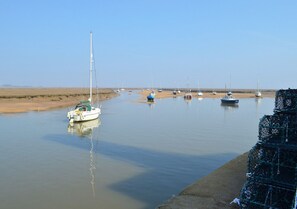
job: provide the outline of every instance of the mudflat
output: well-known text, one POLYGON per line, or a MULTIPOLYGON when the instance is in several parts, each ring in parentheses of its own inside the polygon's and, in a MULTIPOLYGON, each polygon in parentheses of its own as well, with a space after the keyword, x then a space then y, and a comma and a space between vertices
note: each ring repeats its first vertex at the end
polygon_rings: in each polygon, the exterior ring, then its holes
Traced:
MULTIPOLYGON (((0 88, 0 113, 16 113, 32 111, 43 111, 51 109, 71 106, 77 104, 81 100, 87 100, 89 97, 89 88, 0 88)), ((113 90, 109 89, 99 89, 97 92, 94 88, 93 93, 93 100, 99 99, 100 100, 104 100, 112 98, 117 95, 113 90)))

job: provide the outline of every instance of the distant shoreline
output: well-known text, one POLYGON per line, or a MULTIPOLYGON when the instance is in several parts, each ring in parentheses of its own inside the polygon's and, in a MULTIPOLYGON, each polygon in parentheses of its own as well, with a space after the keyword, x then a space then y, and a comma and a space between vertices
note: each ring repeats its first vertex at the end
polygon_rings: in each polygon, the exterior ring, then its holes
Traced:
MULTIPOLYGON (((81 100, 88 99, 89 95, 89 88, 0 88, 0 114, 20 113, 24 112, 35 111, 43 111, 58 108, 68 107, 77 104, 81 100)), ((203 96, 197 96, 197 89, 192 90, 192 94, 194 98, 222 98, 225 94, 225 89, 216 89, 216 95, 214 95, 212 89, 202 89, 203 96)), ((188 89, 179 89, 183 92, 174 96, 172 92, 175 89, 163 89, 163 91, 161 92, 156 91, 156 99, 179 97, 183 96, 188 89)), ((254 91, 256 90, 250 89, 232 89, 233 95, 236 98, 255 98, 254 91)), ((118 95, 115 91, 115 89, 104 88, 99 90, 99 100, 103 100, 110 99, 118 95)), ((141 95, 141 101, 146 101, 146 97, 152 90, 143 90, 134 88, 126 90, 141 90, 137 92, 141 95)), ((275 94, 275 90, 262 90, 262 97, 265 98, 265 97, 274 98, 275 94)), ((94 89, 93 91, 95 94, 96 92, 94 89)), ((96 97, 94 94, 94 99, 96 97)))
MULTIPOLYGON (((191 90, 192 96, 195 98, 221 98, 225 96, 226 92, 225 90, 217 90, 215 95, 212 90, 202 90, 203 96, 198 96, 197 91, 198 90, 191 90)), ((173 90, 171 90, 165 89, 167 90, 162 90, 162 92, 157 92, 159 91, 155 90, 156 95, 156 99, 170 98, 179 97, 183 97, 186 91, 188 90, 182 89, 182 92, 176 95, 173 95, 173 90)), ((256 98, 255 95, 255 91, 253 90, 232 89, 233 97, 238 98, 256 98)), ((275 96, 275 90, 265 90, 261 91, 262 95, 260 98, 274 98, 275 96)), ((152 90, 143 90, 138 93, 141 95, 141 100, 145 101, 147 96, 152 90)))
MULTIPOLYGON (((22 113, 32 111, 42 111, 59 108, 68 107, 77 104, 80 100, 84 100, 88 99, 89 95, 89 88, 0 88, 0 114, 22 113)), ((99 101, 109 99, 118 95, 111 89, 99 89, 98 94, 99 101)), ((97 99, 95 94, 97 90, 93 90, 93 100, 97 99)))

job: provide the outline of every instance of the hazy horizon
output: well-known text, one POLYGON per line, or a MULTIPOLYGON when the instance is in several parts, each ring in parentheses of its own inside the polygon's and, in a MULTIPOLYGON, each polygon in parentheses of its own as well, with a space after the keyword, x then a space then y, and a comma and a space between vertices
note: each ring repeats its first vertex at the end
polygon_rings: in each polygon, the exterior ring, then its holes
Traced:
MULTIPOLYGON (((156 86, 157 87, 149 87, 145 86, 141 87, 135 87, 131 86, 123 87, 101 86, 103 87, 98 87, 96 88, 102 89, 106 88, 107 89, 122 89, 122 88, 126 90, 127 89, 172 89, 170 90, 178 89, 182 90, 187 89, 192 89, 193 91, 198 90, 207 90, 211 91, 216 90, 225 90, 225 88, 203 87, 205 88, 189 87, 164 87, 164 88, 156 86)), ((16 86, 12 85, 6 84, 5 85, 1 85, 0 88, 84 88, 89 89, 89 87, 87 86, 74 86, 64 87, 54 86, 50 87, 42 86, 16 86)), ((231 88, 231 90, 257 90, 257 88, 231 88)), ((280 90, 278 89, 274 89, 270 88, 272 89, 258 89, 261 90, 280 90)), ((92 87, 95 88, 97 87, 92 87)), ((228 87, 227 89, 229 89, 228 87)))

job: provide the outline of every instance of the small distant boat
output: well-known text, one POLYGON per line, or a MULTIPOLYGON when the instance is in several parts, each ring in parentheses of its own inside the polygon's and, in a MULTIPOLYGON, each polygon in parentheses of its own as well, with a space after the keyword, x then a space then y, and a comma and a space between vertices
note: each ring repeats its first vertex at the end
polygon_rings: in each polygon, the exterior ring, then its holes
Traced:
POLYGON ((262 95, 260 91, 259 92, 258 83, 257 81, 257 91, 255 93, 256 98, 257 97, 261 97, 262 95))
POLYGON ((158 92, 162 92, 162 89, 158 89, 158 92))
POLYGON ((155 93, 153 90, 147 97, 147 101, 150 102, 154 102, 155 97, 155 93))
POLYGON ((180 94, 182 92, 179 90, 178 89, 177 94, 180 94))
POLYGON ((184 98, 186 100, 191 100, 192 98, 192 94, 190 89, 190 92, 185 93, 184 98))
POLYGON ((92 104, 92 74, 94 62, 93 55, 92 36, 92 31, 90 34, 90 95, 89 99, 84 101, 80 101, 80 103, 75 106, 74 110, 69 111, 67 114, 67 116, 69 120, 69 122, 79 122, 93 120, 98 118, 101 113, 101 109, 98 107, 93 107, 92 104))
POLYGON ((192 94, 191 93, 187 93, 184 95, 184 99, 187 100, 191 100, 192 98, 192 94))
POLYGON ((260 91, 257 91, 255 94, 256 97, 261 97, 262 95, 260 91))
POLYGON ((117 89, 116 92, 119 93, 120 91, 120 89, 117 89))
POLYGON ((203 94, 201 90, 200 89, 199 82, 198 85, 198 94, 196 95, 201 96, 203 96, 203 94))
POLYGON ((230 90, 221 100, 222 103, 225 104, 235 104, 239 103, 239 100, 234 98, 233 99, 232 93, 230 90))
POLYGON ((218 93, 214 91, 213 90, 212 94, 215 95, 218 93))
POLYGON ((174 94, 172 95, 176 95, 177 93, 177 91, 175 89, 172 93, 174 94))

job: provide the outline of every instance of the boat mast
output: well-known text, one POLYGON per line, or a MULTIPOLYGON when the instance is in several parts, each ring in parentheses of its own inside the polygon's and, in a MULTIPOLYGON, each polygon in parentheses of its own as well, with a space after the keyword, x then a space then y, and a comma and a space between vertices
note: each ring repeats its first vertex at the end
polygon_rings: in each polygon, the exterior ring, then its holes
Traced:
POLYGON ((92 48, 93 50, 92 41, 92 32, 90 32, 90 96, 89 100, 91 103, 92 99, 92 71, 93 69, 92 70, 93 66, 93 55, 92 48))

